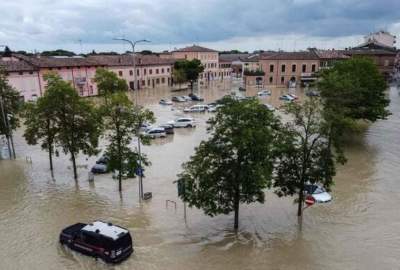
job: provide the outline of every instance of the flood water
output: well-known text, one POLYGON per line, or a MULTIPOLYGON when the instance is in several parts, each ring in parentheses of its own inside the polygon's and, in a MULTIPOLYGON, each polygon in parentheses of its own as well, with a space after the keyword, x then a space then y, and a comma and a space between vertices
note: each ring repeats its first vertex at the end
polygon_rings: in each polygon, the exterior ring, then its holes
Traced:
MULTIPOLYGON (((147 154, 153 165, 145 171, 144 189, 153 193, 152 200, 140 203, 138 197, 138 179, 123 180, 123 193, 119 195, 117 182, 108 175, 96 176, 93 183, 87 182, 87 173, 97 157, 80 157, 79 182, 73 181, 69 158, 62 155, 55 159, 55 174, 53 179, 48 170, 47 154, 38 147, 26 145, 19 130, 15 137, 18 161, 0 161, 0 269, 185 269, 383 269, 399 269, 400 261, 400 105, 400 97, 397 89, 392 88, 388 93, 391 100, 390 109, 392 113, 388 120, 375 123, 351 142, 346 148, 348 163, 339 167, 332 193, 334 199, 330 204, 313 206, 305 211, 303 226, 300 232, 293 198, 278 198, 268 191, 265 204, 242 205, 240 212, 240 230, 236 235, 233 230, 233 215, 223 215, 212 218, 206 216, 198 209, 188 209, 187 222, 183 219, 183 205, 177 197, 177 190, 174 181, 182 163, 187 160, 201 140, 207 137, 206 128, 207 113, 194 115, 199 125, 193 129, 178 129, 172 137, 154 140, 152 146, 145 146, 143 151, 147 154), (58 243, 58 236, 61 229, 76 222, 88 222, 100 219, 128 228, 133 235, 135 252, 128 260, 117 266, 110 266, 62 247, 58 243), (172 203, 166 208, 166 200, 176 201, 176 210, 172 203), (25 162, 27 156, 32 158, 32 164, 25 162)), ((186 94, 188 92, 172 93, 166 90, 147 90, 139 93, 139 102, 155 112, 159 123, 174 119, 184 105, 174 108, 157 104, 160 98, 186 94)), ((228 93, 236 86, 226 83, 202 88, 199 93, 209 102, 228 93)), ((285 89, 273 89, 273 95, 262 100, 278 107, 279 103, 278 97, 285 89)), ((255 88, 246 94, 256 93, 255 88)))

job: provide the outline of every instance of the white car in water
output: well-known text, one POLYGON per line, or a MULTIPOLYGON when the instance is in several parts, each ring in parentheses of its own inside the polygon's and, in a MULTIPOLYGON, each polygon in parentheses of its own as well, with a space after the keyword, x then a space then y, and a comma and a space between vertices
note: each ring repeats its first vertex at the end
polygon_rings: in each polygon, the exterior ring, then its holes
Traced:
POLYGON ((171 100, 165 99, 161 99, 159 102, 159 104, 164 105, 173 105, 173 102, 171 100))
POLYGON ((185 95, 180 97, 186 101, 192 101, 192 98, 189 96, 185 95))
POLYGON ((185 102, 186 100, 181 96, 173 96, 172 99, 173 102, 185 102))
POLYGON ((281 97, 279 99, 284 101, 288 101, 291 102, 295 100, 295 98, 288 94, 286 95, 279 96, 281 97))
POLYGON ((271 91, 270 91, 266 89, 262 90, 257 93, 257 96, 262 97, 269 96, 271 95, 271 91))
POLYGON ((306 184, 305 187, 305 194, 307 195, 311 195, 314 199, 316 203, 326 203, 331 201, 332 200, 332 196, 321 186, 316 184, 306 184))
POLYGON ((194 105, 188 108, 184 108, 183 112, 205 112, 208 108, 208 106, 206 105, 202 105, 198 104, 200 105, 194 105))
POLYGON ((210 112, 216 112, 218 108, 220 108, 224 106, 220 104, 212 105, 209 104, 208 107, 207 111, 210 112))
POLYGON ((194 119, 189 117, 180 117, 172 121, 169 121, 168 124, 172 124, 175 128, 183 127, 187 128, 188 127, 196 127, 196 123, 194 119))
POLYGON ((269 104, 262 104, 266 107, 265 108, 271 111, 274 111, 275 109, 275 107, 269 104))
POLYGON ((166 133, 164 128, 160 127, 154 127, 156 128, 151 128, 146 131, 145 134, 147 136, 154 139, 155 138, 164 138, 166 137, 166 133))

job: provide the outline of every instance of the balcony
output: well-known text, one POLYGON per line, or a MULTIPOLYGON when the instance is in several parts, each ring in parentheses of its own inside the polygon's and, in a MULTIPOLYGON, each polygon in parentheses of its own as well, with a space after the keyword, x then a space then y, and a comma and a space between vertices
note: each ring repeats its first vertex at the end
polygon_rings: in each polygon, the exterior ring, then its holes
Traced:
POLYGON ((244 70, 243 74, 246 76, 264 76, 265 74, 266 73, 262 70, 251 70, 245 69, 247 70, 244 70))

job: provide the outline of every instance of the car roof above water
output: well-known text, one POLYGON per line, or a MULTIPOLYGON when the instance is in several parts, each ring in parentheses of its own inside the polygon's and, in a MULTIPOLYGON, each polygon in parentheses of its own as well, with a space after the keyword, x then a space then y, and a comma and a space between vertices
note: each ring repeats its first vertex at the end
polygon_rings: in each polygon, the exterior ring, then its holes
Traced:
POLYGON ((128 233, 129 233, 129 231, 121 227, 114 225, 113 224, 100 221, 95 221, 95 222, 88 224, 82 228, 83 231, 92 232, 98 233, 99 234, 110 238, 114 240, 116 240, 122 236, 128 233))

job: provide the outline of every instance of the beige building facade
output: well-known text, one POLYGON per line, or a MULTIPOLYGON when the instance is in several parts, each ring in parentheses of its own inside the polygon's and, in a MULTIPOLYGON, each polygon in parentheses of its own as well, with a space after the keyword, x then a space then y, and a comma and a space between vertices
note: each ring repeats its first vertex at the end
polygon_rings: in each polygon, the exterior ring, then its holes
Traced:
POLYGON ((172 54, 173 58, 178 60, 181 59, 185 59, 190 60, 197 59, 201 62, 204 67, 204 71, 199 76, 200 81, 208 81, 221 79, 230 77, 230 71, 228 72, 229 74, 227 76, 227 69, 223 68, 223 71, 219 64, 219 55, 218 51, 203 47, 195 45, 187 47, 173 51, 172 54))
POLYGON ((278 52, 274 54, 262 55, 260 57, 260 65, 265 74, 264 77, 264 85, 270 85, 287 86, 290 84, 303 84, 308 82, 314 80, 314 73, 318 71, 320 62, 318 57, 314 53, 307 51, 303 52, 278 52))

